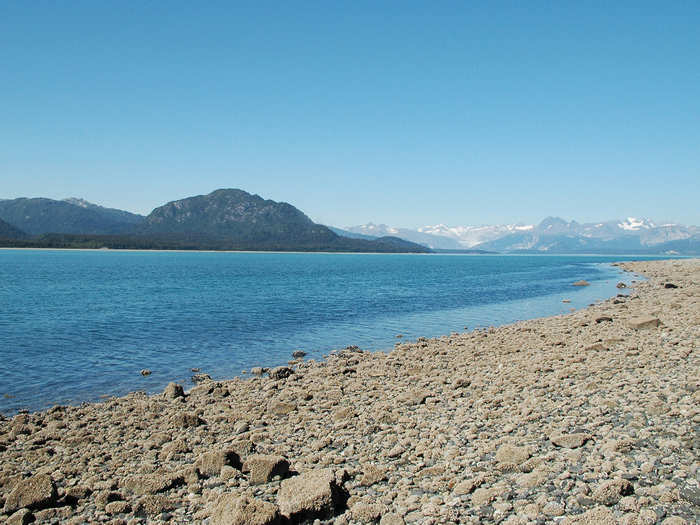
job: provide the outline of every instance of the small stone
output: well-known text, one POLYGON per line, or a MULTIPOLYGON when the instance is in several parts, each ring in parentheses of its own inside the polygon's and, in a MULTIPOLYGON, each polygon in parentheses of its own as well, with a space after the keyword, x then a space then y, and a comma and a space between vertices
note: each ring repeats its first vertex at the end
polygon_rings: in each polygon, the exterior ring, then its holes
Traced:
POLYGON ((177 425, 183 428, 187 428, 199 426, 205 423, 197 414, 191 413, 181 413, 177 415, 176 420, 177 425))
POLYGON ((474 491, 472 495, 472 504, 475 506, 482 506, 490 504, 495 498, 497 493, 497 490, 493 488, 479 488, 474 491))
POLYGON ((133 475, 126 478, 122 483, 125 488, 137 494, 154 494, 168 490, 184 483, 184 478, 177 473, 164 471, 159 471, 152 474, 144 475, 133 475))
POLYGON ((466 480, 459 482, 454 486, 453 491, 455 495, 464 495, 472 493, 475 489, 482 485, 486 480, 486 476, 482 474, 472 479, 466 480))
POLYGON ((210 521, 211 525, 276 525, 280 523, 280 515, 279 510, 276 505, 247 496, 238 497, 234 494, 225 494, 220 496, 216 502, 210 521))
POLYGON ((239 421, 234 424, 233 429, 234 433, 237 434, 241 434, 246 432, 250 429, 248 422, 244 421, 239 421))
POLYGON ((292 352, 292 357, 296 359, 299 359, 304 357, 308 354, 304 351, 300 350, 295 350, 297 351, 292 352))
POLYGON ((597 342, 586 347, 585 350, 590 351, 600 351, 607 350, 607 348, 605 344, 601 342, 597 342))
POLYGON ((358 502, 351 507, 351 514, 353 519, 362 523, 375 522, 380 519, 384 508, 381 504, 375 503, 370 503, 358 502))
POLYGON ((548 516, 552 516, 554 517, 563 515, 565 511, 564 507, 561 503, 552 501, 545 504, 542 508, 542 513, 548 516))
POLYGON ((268 409, 269 412, 276 415, 281 416, 287 415, 297 410, 297 405, 293 403, 285 402, 277 400, 270 402, 268 409))
POLYGON ((127 513, 131 511, 131 507, 128 502, 124 501, 114 501, 107 504, 104 509, 106 513, 112 515, 123 514, 127 513))
POLYGON ((165 512, 172 510, 174 507, 173 502, 166 495, 146 495, 139 499, 133 510, 136 515, 153 517, 165 512))
POLYGON ((165 444, 162 448, 160 454, 161 457, 167 460, 171 460, 179 454, 185 454, 191 451, 191 449, 184 440, 180 439, 175 440, 165 444))
POLYGON ((395 458, 401 456, 405 451, 405 450, 399 443, 392 448, 386 454, 388 458, 395 458))
POLYGON ((574 286, 589 286, 590 284, 590 283, 584 280, 580 280, 573 283, 571 284, 574 286))
POLYGON ((360 479, 360 486, 370 486, 374 484, 387 479, 386 470, 385 468, 381 468, 370 464, 364 466, 363 476, 360 479))
POLYGON ((470 379, 466 378, 457 378, 457 379, 453 381, 452 385, 454 389, 458 389, 465 388, 469 387, 471 383, 470 379))
POLYGON ((199 374, 195 374, 191 377, 191 381, 196 384, 201 384, 207 382, 212 381, 212 379, 210 375, 205 373, 197 373, 199 374))
POLYGON ((667 518, 662 522, 662 525, 688 525, 688 522, 684 519, 680 517, 676 516, 672 516, 667 518))
POLYGON ((405 525, 405 521, 400 515, 393 513, 387 513, 382 516, 380 520, 379 525, 405 525))
POLYGON ((700 507, 700 487, 696 484, 692 485, 688 483, 679 490, 680 497, 696 506, 700 507))
POLYGON ((152 371, 149 369, 142 369, 140 372, 141 375, 144 376, 148 376, 152 374, 152 371))
POLYGON ((562 521, 562 525, 617 525, 619 523, 614 514, 608 507, 599 506, 585 512, 585 513, 574 516, 567 517, 562 521))
POLYGON ((111 502, 120 501, 124 499, 120 493, 107 490, 105 491, 97 492, 93 500, 97 508, 104 510, 107 504, 111 502))
POLYGON ((611 322, 613 321, 612 317, 608 316, 600 316, 595 319, 595 322, 599 324, 603 322, 611 322))

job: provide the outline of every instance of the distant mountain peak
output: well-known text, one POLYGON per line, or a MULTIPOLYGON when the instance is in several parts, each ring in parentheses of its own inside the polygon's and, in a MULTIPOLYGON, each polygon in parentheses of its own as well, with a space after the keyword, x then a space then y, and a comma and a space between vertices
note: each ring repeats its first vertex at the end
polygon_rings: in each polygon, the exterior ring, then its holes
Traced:
POLYGON ((63 201, 83 208, 87 208, 100 207, 82 198, 70 197, 63 199, 63 201))
POLYGON ((654 222, 650 220, 642 218, 640 219, 633 217, 628 217, 627 219, 618 223, 618 227, 624 230, 631 231, 638 231, 642 229, 648 230, 655 227, 654 222))

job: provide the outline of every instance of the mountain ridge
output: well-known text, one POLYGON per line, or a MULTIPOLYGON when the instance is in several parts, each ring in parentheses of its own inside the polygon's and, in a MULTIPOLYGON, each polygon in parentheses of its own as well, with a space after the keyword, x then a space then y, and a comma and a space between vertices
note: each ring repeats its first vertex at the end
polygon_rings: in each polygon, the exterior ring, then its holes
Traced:
POLYGON ((58 200, 41 198, 20 198, 0 201, 0 219, 31 235, 40 235, 50 233, 73 234, 86 234, 101 235, 125 233, 133 229, 133 223, 117 219, 112 210, 95 205, 91 207, 84 207, 65 200, 58 200))
POLYGON ((113 208, 108 208, 74 197, 58 200, 43 198, 0 199, 0 236, 6 246, 8 242, 41 243, 53 246, 76 246, 145 247, 151 245, 158 249, 202 249, 336 251, 478 252, 529 253, 628 253, 651 254, 677 253, 700 254, 700 228, 671 222, 658 222, 645 218, 629 217, 598 222, 581 223, 552 216, 546 217, 538 225, 518 224, 466 226, 431 225, 413 229, 371 223, 342 229, 318 224, 289 203, 268 200, 240 189, 228 188, 168 202, 144 216, 113 208))
POLYGON ((13 245, 62 248, 177 249, 296 251, 399 252, 428 253, 428 248, 397 237, 385 236, 374 239, 352 239, 338 235, 324 225, 317 224, 291 204, 267 200, 239 189, 218 189, 206 195, 199 195, 169 202, 156 208, 146 217, 115 209, 103 207, 78 198, 71 198, 60 201, 42 198, 29 199, 25 198, 0 201, 0 219, 9 218, 8 225, 17 228, 17 223, 25 226, 30 238, 23 238, 16 234, 10 239, 10 228, 2 243, 3 246, 13 245))
POLYGON ((700 253, 700 228, 672 223, 658 223, 649 219, 641 219, 630 217, 593 223, 580 223, 574 220, 568 221, 559 217, 548 216, 537 225, 515 224, 468 226, 448 226, 444 224, 421 227, 414 230, 370 223, 347 228, 352 232, 369 232, 373 231, 394 232, 397 236, 428 245, 433 249, 439 250, 444 247, 429 241, 433 239, 449 239, 458 243, 459 248, 501 252, 570 253, 616 252, 627 251, 634 253, 661 253, 677 251, 676 247, 681 247, 685 253, 700 253))

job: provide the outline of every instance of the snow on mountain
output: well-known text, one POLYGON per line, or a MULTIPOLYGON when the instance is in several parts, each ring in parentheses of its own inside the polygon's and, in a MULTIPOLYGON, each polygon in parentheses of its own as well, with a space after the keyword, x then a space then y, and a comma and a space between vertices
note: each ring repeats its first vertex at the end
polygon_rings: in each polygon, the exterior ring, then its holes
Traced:
POLYGON ((553 251, 594 250, 601 246, 620 246, 622 250, 634 247, 649 248, 666 243, 691 241, 700 235, 700 228, 693 226, 686 226, 665 222, 658 226, 650 219, 629 217, 623 220, 611 220, 602 222, 582 223, 567 221, 558 217, 548 217, 536 225, 515 224, 467 226, 449 226, 441 223, 418 228, 414 230, 370 223, 365 225, 348 228, 352 232, 378 236, 392 235, 436 249, 468 249, 473 248, 500 251, 525 250, 553 251))
POLYGON ((396 228, 381 224, 378 225, 371 222, 366 224, 357 226, 346 227, 345 230, 349 231, 356 234, 370 235, 378 237, 385 236, 394 236, 426 246, 432 249, 459 249, 463 247, 455 239, 445 235, 435 234, 403 228, 396 228))
POLYGON ((624 221, 618 222, 618 227, 624 230, 631 231, 638 231, 641 229, 650 229, 655 227, 655 224, 651 221, 647 219, 638 219, 633 217, 629 217, 624 221))
POLYGON ((535 225, 512 224, 514 225, 494 225, 462 226, 450 227, 443 224, 437 224, 437 225, 418 228, 419 232, 448 237, 455 239, 462 248, 470 248, 478 244, 494 240, 514 232, 529 231, 533 229, 535 225))
POLYGON ((369 221, 369 223, 362 225, 344 228, 350 232, 379 237, 384 236, 390 236, 397 235, 400 231, 397 229, 384 224, 375 224, 369 221))

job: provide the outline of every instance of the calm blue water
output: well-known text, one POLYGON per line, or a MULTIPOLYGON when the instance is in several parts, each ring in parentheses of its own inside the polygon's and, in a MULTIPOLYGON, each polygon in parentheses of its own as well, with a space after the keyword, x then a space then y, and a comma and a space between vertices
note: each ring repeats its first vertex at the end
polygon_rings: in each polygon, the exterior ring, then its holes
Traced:
POLYGON ((615 283, 631 278, 605 262, 624 259, 620 257, 323 254, 112 252, 0 250, 0 411, 12 412, 22 408, 39 409, 58 403, 77 403, 136 390, 159 391, 170 381, 188 381, 193 367, 218 378, 228 378, 254 366, 284 365, 294 349, 303 349, 313 358, 354 343, 364 349, 391 349, 399 333, 407 340, 537 317, 561 313, 616 294, 615 283), (571 287, 571 283, 582 278, 593 284, 588 288, 571 287), (139 374, 143 367, 154 371, 148 378, 139 374), (562 298, 571 298, 571 304, 562 304, 562 298))

